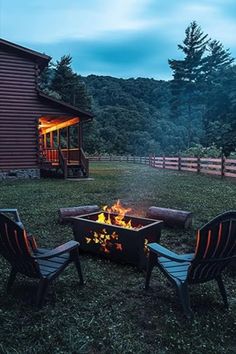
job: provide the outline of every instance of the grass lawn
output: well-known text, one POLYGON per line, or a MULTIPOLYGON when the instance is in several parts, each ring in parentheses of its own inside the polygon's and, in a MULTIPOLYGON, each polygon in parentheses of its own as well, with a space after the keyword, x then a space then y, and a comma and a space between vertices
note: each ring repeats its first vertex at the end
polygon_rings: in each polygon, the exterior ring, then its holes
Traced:
MULTIPOLYGON (((101 354, 146 353, 236 353, 236 300, 235 275, 229 269, 224 276, 231 308, 226 312, 216 285, 210 282, 190 288, 191 302, 195 316, 193 322, 188 322, 184 317, 174 291, 156 269, 152 279, 152 290, 146 293, 143 289, 145 274, 128 265, 120 265, 86 255, 80 255, 86 284, 83 288, 77 286, 78 279, 74 266, 69 266, 56 281, 43 309, 38 312, 30 303, 36 288, 34 281, 18 276, 10 296, 6 296, 5 285, 9 272, 8 264, 0 258, 1 279, 0 294, 0 353, 78 353, 101 354)), ((57 210, 61 207, 89 204, 110 205, 119 198, 125 204, 133 209, 133 214, 144 216, 148 207, 152 205, 190 210, 194 213, 194 230, 188 231, 163 229, 161 242, 174 250, 181 252, 193 249, 195 242, 194 231, 203 224, 222 211, 236 208, 236 181, 187 173, 163 170, 155 170, 146 166, 112 163, 93 163, 91 167, 91 176, 95 180, 82 182, 46 179, 35 181, 8 181, 0 183, 0 207, 17 207, 27 230, 36 236, 40 246, 53 247, 74 237, 69 226, 60 226, 57 221, 57 210)))

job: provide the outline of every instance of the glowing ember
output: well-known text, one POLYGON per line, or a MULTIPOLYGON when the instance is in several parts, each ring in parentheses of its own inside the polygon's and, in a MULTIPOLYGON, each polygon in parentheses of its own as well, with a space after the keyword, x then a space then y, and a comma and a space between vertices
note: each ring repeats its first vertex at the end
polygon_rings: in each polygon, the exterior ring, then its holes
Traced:
POLYGON ((125 215, 132 210, 129 208, 124 208, 121 204, 119 199, 110 209, 108 206, 104 206, 103 209, 104 211, 108 213, 107 216, 103 213, 100 213, 96 221, 100 223, 103 223, 113 225, 121 226, 127 228, 134 228, 131 223, 131 220, 127 221, 124 220, 125 215), (111 219, 111 217, 110 213, 114 213, 118 215, 114 216, 114 220, 111 219))

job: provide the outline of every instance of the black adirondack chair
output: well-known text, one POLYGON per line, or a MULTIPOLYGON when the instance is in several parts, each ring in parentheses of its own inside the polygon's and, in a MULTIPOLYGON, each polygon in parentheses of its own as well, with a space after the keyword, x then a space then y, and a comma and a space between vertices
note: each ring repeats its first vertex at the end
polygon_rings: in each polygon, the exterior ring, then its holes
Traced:
POLYGON ((72 262, 75 264, 80 280, 80 284, 83 284, 83 279, 79 257, 79 243, 75 241, 70 241, 54 249, 48 249, 38 248, 34 237, 27 235, 18 215, 18 221, 14 221, 2 213, 11 213, 10 209, 1 209, 0 216, 0 254, 11 264, 11 270, 7 285, 7 290, 9 293, 18 272, 31 278, 39 279, 39 284, 36 299, 36 306, 41 307, 45 298, 49 284, 72 262))
POLYGON ((227 297, 221 274, 225 267, 236 259, 236 211, 228 211, 218 216, 198 230, 197 235, 197 239, 195 253, 189 254, 179 255, 156 243, 150 243, 148 247, 150 251, 146 278, 145 289, 149 288, 150 279, 153 268, 156 266, 161 270, 171 283, 175 286, 181 302, 185 314, 189 319, 194 315, 191 309, 188 289, 188 285, 206 282, 212 280, 216 280, 218 284, 225 306, 228 307, 227 297))

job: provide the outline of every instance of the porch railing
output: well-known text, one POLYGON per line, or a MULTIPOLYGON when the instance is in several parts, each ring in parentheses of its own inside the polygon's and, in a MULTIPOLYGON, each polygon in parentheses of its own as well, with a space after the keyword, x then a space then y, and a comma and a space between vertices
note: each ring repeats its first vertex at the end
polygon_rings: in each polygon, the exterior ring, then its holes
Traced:
POLYGON ((45 159, 50 162, 54 163, 59 162, 59 153, 58 149, 44 149, 42 153, 43 153, 43 155, 44 159, 45 159))
POLYGON ((68 175, 67 160, 65 157, 61 148, 58 148, 58 154, 59 160, 59 164, 62 169, 64 178, 67 178, 68 175))
POLYGON ((87 158, 86 157, 84 152, 82 148, 80 151, 81 166, 82 165, 84 170, 85 176, 86 177, 90 176, 89 175, 89 159, 87 158))
POLYGON ((64 178, 68 173, 68 166, 71 164, 80 165, 83 169, 84 175, 87 177, 89 174, 89 160, 85 155, 84 151, 81 149, 76 148, 70 149, 64 148, 66 149, 60 148, 56 149, 52 148, 47 148, 42 151, 42 157, 43 157, 42 161, 46 161, 51 163, 54 164, 59 164, 62 169, 64 174, 64 178))
MULTIPOLYGON (((64 148, 60 149, 62 154, 63 154, 64 158, 66 158, 68 162, 79 162, 80 160, 79 152, 80 152, 78 148, 70 149, 62 149, 64 148)), ((54 163, 58 163, 59 161, 59 149, 48 148, 43 150, 43 155, 46 160, 51 162, 54 163)))

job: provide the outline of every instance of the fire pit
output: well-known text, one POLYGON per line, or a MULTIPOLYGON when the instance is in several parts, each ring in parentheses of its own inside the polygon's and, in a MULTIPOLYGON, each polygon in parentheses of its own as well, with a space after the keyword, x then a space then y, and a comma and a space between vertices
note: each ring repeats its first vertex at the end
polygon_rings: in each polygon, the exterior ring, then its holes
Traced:
POLYGON ((80 243, 81 250, 87 252, 102 256, 115 261, 134 265, 141 269, 146 268, 147 256, 148 252, 147 248, 147 244, 151 242, 159 242, 161 230, 162 221, 155 220, 127 215, 130 210, 122 208, 119 202, 116 205, 110 209, 106 208, 103 212, 98 212, 70 218, 73 223, 73 230, 75 239, 80 243))

